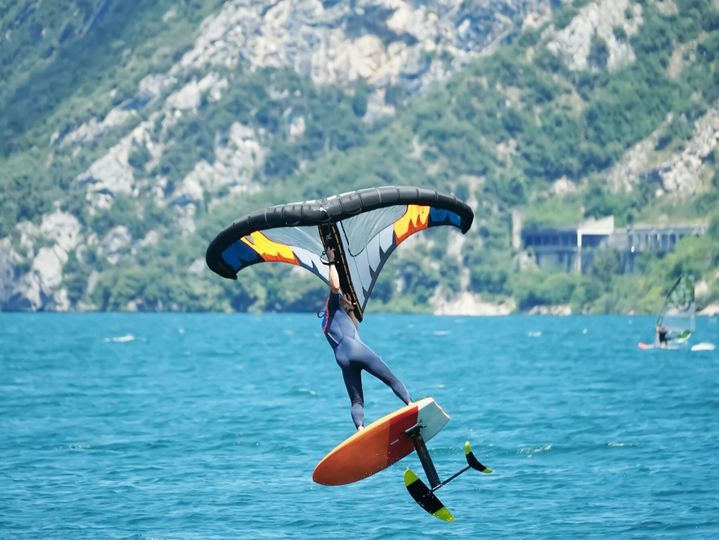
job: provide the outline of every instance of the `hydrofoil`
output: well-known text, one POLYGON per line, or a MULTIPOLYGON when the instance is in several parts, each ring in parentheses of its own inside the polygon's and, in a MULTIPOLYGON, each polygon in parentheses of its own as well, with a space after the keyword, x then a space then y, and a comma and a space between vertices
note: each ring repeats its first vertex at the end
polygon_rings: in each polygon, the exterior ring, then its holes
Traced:
POLYGON ((410 468, 404 473, 404 481, 406 488, 417 503, 430 514, 445 521, 455 521, 453 516, 436 495, 436 491, 470 469, 485 473, 492 473, 490 469, 481 464, 473 454, 468 440, 464 447, 467 466, 445 480, 441 481, 425 443, 437 434, 446 424, 450 418, 432 398, 424 398, 389 414, 352 435, 323 458, 314 470, 313 481, 325 485, 343 485, 364 479, 390 466, 412 452, 416 451, 428 480, 429 488, 410 468))

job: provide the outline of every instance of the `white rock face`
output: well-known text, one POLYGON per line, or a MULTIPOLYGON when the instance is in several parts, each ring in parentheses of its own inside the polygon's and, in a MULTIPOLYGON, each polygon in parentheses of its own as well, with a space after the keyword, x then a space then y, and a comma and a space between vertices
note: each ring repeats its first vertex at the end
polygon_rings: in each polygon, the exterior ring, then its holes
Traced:
POLYGON ((386 90, 381 88, 370 94, 367 105, 367 111, 364 118, 366 122, 371 123, 384 116, 389 116, 395 113, 395 107, 385 102, 386 90))
POLYGON ((655 0, 655 3, 659 12, 666 16, 670 16, 677 15, 679 12, 678 7, 674 0, 655 0))
POLYGON ((552 183, 550 190, 551 193, 556 196, 561 197, 574 192, 578 189, 577 185, 566 177, 563 177, 552 183))
MULTIPOLYGON (((53 311, 59 308, 55 296, 61 291, 53 291, 61 282, 62 262, 57 253, 48 248, 42 248, 33 262, 32 269, 21 276, 19 280, 14 282, 4 301, 4 308, 10 311, 43 310, 53 311), (57 275, 61 275, 58 280, 57 275)), ((68 308, 60 302, 59 310, 63 310, 68 308)))
POLYGON ((572 314, 571 306, 567 305, 552 305, 550 306, 536 306, 531 309, 528 313, 530 315, 543 315, 564 316, 568 316, 572 314))
POLYGON ((131 168, 128 163, 129 153, 131 148, 131 144, 119 144, 95 162, 86 173, 79 178, 88 184, 88 201, 95 210, 106 210, 111 207, 113 198, 116 194, 132 195, 134 186, 134 176, 131 168))
POLYGON ((436 13, 427 10, 427 6, 413 6, 408 3, 400 2, 394 2, 393 6, 395 9, 394 13, 387 19, 387 27, 398 35, 405 34, 413 34, 419 42, 431 41, 434 36, 431 29, 436 28, 438 21, 438 17, 436 13))
POLYGON ((662 165, 659 172, 665 191, 683 196, 688 196, 706 191, 708 187, 704 185, 702 171, 706 168, 705 159, 719 145, 719 103, 717 107, 711 110, 696 122, 694 137, 690 140, 681 154, 674 157, 662 165))
POLYGON ((93 269, 88 277, 87 290, 88 294, 91 294, 94 290, 102 274, 93 269))
POLYGON ((679 79, 684 69, 688 63, 696 61, 697 40, 694 40, 680 45, 675 48, 671 56, 667 70, 667 74, 673 79, 679 79))
POLYGON ((7 242, 0 242, 0 277, 7 276, 14 278, 0 286, 0 306, 9 310, 67 310, 70 306, 66 290, 62 287, 64 266, 68 261, 69 253, 77 247, 82 240, 80 223, 72 214, 56 211, 44 216, 42 223, 37 227, 28 222, 20 223, 17 228, 21 231, 21 247, 25 249, 27 258, 22 257, 11 249, 6 250, 7 242), (30 270, 19 278, 15 279, 13 268, 24 259, 30 263, 30 270), (52 245, 42 245, 36 250, 36 245, 49 243, 52 245))
POLYGON ((153 101, 161 96, 165 91, 178 82, 173 76, 166 74, 150 74, 143 78, 138 85, 138 97, 149 101, 153 101))
POLYGON ((715 317, 719 315, 719 303, 708 304, 703 310, 699 311, 699 315, 704 316, 715 317))
MULTIPOLYGON (((88 142, 104 134, 109 130, 120 126, 137 116, 136 112, 132 110, 125 110, 118 108, 114 108, 108 113, 103 120, 99 121, 94 118, 78 127, 62 138, 61 145, 74 144, 88 142)), ((54 135, 51 141, 54 143, 58 136, 54 135)))
POLYGON ((5 309, 12 311, 26 311, 51 310, 53 306, 51 300, 42 292, 42 284, 38 276, 30 271, 22 276, 15 286, 13 292, 8 299, 5 305, 5 309))
POLYGON ((62 250, 67 254, 72 250, 76 248, 81 238, 81 225, 77 218, 73 215, 62 211, 56 211, 52 213, 44 216, 40 227, 40 231, 45 238, 51 240, 62 250))
POLYGON ((204 194, 201 182, 204 173, 210 173, 213 169, 203 161, 198 164, 193 172, 184 179, 181 185, 177 188, 173 194, 172 200, 175 205, 182 206, 193 205, 201 203, 204 198, 204 194))
POLYGON ((110 263, 114 265, 118 263, 124 255, 128 253, 132 239, 131 235, 127 227, 123 225, 118 225, 109 231, 100 243, 98 250, 99 255, 107 259, 110 263))
POLYGON ((187 272, 193 275, 201 275, 206 271, 207 267, 206 263, 204 258, 198 258, 188 267, 187 272))
POLYGON ((710 294, 711 290, 709 283, 706 280, 702 279, 695 284, 695 295, 697 299, 702 299, 710 294))
POLYGON ((522 26, 522 31, 527 30, 540 28, 544 24, 551 20, 551 11, 548 9, 537 12, 531 12, 527 14, 523 21, 522 26))
POLYGON ((138 247, 141 248, 155 245, 159 242, 160 238, 160 232, 156 230, 151 230, 153 231, 148 232, 144 238, 138 242, 138 247))
POLYGON ((339 2, 326 8, 320 0, 280 0, 270 5, 250 0, 236 0, 225 3, 220 12, 203 23, 194 45, 171 71, 171 76, 189 68, 200 69, 209 65, 218 65, 233 69, 245 61, 254 68, 290 66, 301 74, 312 77, 315 83, 348 85, 360 78, 382 86, 405 78, 425 87, 440 73, 429 71, 425 55, 438 49, 445 50, 453 56, 454 69, 466 62, 491 40, 492 34, 510 22, 502 12, 520 15, 548 13, 548 2, 542 0, 504 1, 481 1, 473 3, 469 8, 451 0, 410 1, 394 0, 361 0, 354 4, 339 2), (367 21, 367 29, 357 36, 348 34, 363 19, 367 21))
POLYGON ((62 281, 62 269, 67 259, 67 254, 60 249, 44 247, 41 247, 32 263, 32 272, 39 278, 41 287, 45 291, 49 291, 59 286, 62 281))
POLYGON ((19 260, 19 256, 13 251, 11 239, 7 237, 0 239, 0 306, 4 305, 10 297, 12 292, 15 279, 15 266, 19 260))
POLYGON ((288 140, 294 140, 301 137, 305 132, 306 127, 305 120, 303 116, 296 116, 292 118, 289 124, 288 133, 288 140))
POLYGON ((607 62, 608 69, 612 71, 635 60, 634 52, 628 42, 618 40, 614 34, 614 27, 622 27, 628 36, 637 34, 643 21, 641 5, 627 0, 598 0, 583 7, 580 12, 568 26, 559 31, 547 46, 549 50, 563 57, 569 68, 573 70, 585 70, 589 68, 588 59, 592 40, 595 35, 604 40, 607 45, 609 55, 607 62), (627 9, 631 10, 632 16, 628 21, 626 16, 627 9))
POLYGON ((252 193, 260 190, 252 181, 253 173, 257 167, 261 166, 268 151, 258 142, 259 136, 253 129, 235 122, 230 129, 228 144, 224 146, 218 144, 215 149, 215 158, 212 164, 204 160, 197 163, 194 168, 182 181, 173 194, 171 203, 176 206, 178 218, 177 223, 182 234, 189 234, 195 231, 194 218, 198 205, 203 203, 206 192, 215 195, 221 188, 227 188, 229 193, 252 193))
POLYGON ((640 182, 642 175, 648 173, 652 168, 652 162, 653 150, 657 141, 658 133, 655 133, 646 139, 636 144, 635 146, 625 153, 623 157, 609 169, 607 176, 608 182, 613 191, 632 191, 636 185, 640 182))
MULTIPOLYGON (((373 88, 368 97, 367 123, 394 112, 394 107, 383 102, 388 85, 400 85, 413 92, 420 91, 466 64, 513 24, 507 15, 512 15, 518 22, 530 15, 539 17, 550 12, 549 0, 479 0, 463 6, 453 0, 361 0, 355 3, 338 2, 326 8, 322 0, 280 0, 273 2, 259 2, 255 0, 231 0, 201 24, 192 48, 165 73, 149 74, 140 81, 133 103, 151 112, 149 119, 135 126, 129 134, 91 165, 77 180, 86 184, 91 214, 109 209, 117 195, 137 196, 143 183, 128 161, 134 147, 146 147, 152 156, 148 169, 158 163, 164 150, 164 140, 180 118, 196 115, 203 100, 218 101, 230 82, 212 70, 213 66, 254 70, 269 67, 288 67, 322 85, 351 86, 362 79, 373 88), (188 73, 206 72, 203 78, 186 81, 188 73)), ((264 156, 259 137, 251 141, 245 137, 242 143, 216 149, 215 163, 200 161, 183 181, 172 202, 180 205, 179 216, 182 231, 194 230, 194 210, 184 207, 200 201, 200 188, 213 192, 219 184, 230 186, 230 192, 257 190, 250 184, 254 167, 261 166, 264 156)), ((64 138, 65 144, 87 142, 111 128, 141 117, 137 112, 123 109, 124 105, 113 110, 102 121, 91 120, 64 138)), ((304 118, 299 117, 290 124, 290 138, 300 137, 304 132, 304 118)), ((158 204, 165 204, 160 190, 158 204)))
POLYGON ((236 122, 230 128, 229 138, 227 146, 215 145, 215 162, 211 164, 204 160, 197 163, 194 169, 184 178, 177 197, 185 197, 191 202, 198 202, 202 200, 203 188, 212 194, 224 187, 229 187, 230 192, 239 193, 255 191, 252 181, 252 175, 256 168, 262 165, 268 151, 258 141, 260 136, 251 128, 236 122))
POLYGON ((27 257, 31 258, 34 254, 34 237, 38 234, 38 230, 36 226, 30 222, 26 221, 22 221, 16 227, 16 231, 19 233, 20 237, 18 244, 21 253, 27 257))
POLYGON ((182 111, 189 111, 196 112, 200 105, 202 97, 207 93, 211 101, 216 101, 220 99, 223 91, 228 87, 228 81, 214 73, 209 73, 199 81, 193 80, 188 83, 180 89, 169 96, 166 101, 166 108, 182 111))
POLYGON ((657 174, 663 186, 658 195, 667 194, 684 197, 702 193, 711 188, 707 184, 707 177, 713 176, 713 169, 706 159, 719 145, 719 103, 718 103, 695 123, 694 135, 686 144, 682 152, 662 162, 655 149, 659 133, 665 128, 666 123, 661 126, 648 138, 638 143, 624 155, 622 159, 609 170, 607 175, 609 183, 615 191, 632 190, 641 180, 644 175, 657 174))
POLYGON ((452 300, 443 300, 436 303, 433 312, 436 315, 477 315, 489 316, 508 315, 513 312, 514 306, 508 303, 504 303, 500 304, 482 301, 479 295, 475 295, 465 291, 452 300))
POLYGON ((135 145, 152 146, 151 131, 153 124, 150 119, 139 125, 104 155, 94 162, 88 170, 77 178, 87 185, 87 199, 90 204, 91 212, 108 209, 112 206, 113 198, 119 194, 137 196, 138 192, 132 167, 129 163, 129 157, 135 145))

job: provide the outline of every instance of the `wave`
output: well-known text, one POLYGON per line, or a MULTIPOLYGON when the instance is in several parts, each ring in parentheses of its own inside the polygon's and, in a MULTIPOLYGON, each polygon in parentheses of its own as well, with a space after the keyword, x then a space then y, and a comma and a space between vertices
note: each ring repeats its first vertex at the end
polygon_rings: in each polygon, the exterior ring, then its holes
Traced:
POLYGON ((135 340, 135 336, 129 333, 122 336, 110 337, 105 337, 103 341, 106 342, 116 342, 120 343, 131 342, 135 340))

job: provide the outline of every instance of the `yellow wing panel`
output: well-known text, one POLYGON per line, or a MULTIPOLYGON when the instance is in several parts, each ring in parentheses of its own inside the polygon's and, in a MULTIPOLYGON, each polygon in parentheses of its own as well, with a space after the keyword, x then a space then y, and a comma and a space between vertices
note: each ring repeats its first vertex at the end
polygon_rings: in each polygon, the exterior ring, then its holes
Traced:
POLYGON ((257 231, 240 239, 261 256, 264 261, 269 262, 283 262, 298 265, 299 263, 295 255, 289 246, 272 241, 259 231, 257 231))

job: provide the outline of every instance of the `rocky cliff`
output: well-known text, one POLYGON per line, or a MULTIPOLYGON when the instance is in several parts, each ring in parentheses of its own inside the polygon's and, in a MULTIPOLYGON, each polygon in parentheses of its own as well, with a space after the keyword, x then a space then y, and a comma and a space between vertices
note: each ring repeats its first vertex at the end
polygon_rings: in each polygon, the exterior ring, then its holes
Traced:
MULTIPOLYGON (((168 180, 162 173, 146 174, 160 161, 167 146, 175 144, 173 127, 181 119, 196 117, 201 121, 203 104, 219 101, 228 87, 251 72, 265 68, 289 68, 320 86, 333 84, 350 92, 360 83, 368 86, 366 123, 394 113, 396 106, 385 99, 388 89, 400 88, 410 98, 449 76, 528 21, 538 22, 547 18, 550 12, 548 0, 515 0, 464 2, 442 0, 407 2, 400 0, 337 2, 310 0, 284 0, 268 2, 240 0, 226 2, 195 29, 192 45, 164 72, 148 72, 138 83, 135 93, 100 116, 75 124, 72 117, 64 118, 63 128, 48 135, 48 161, 58 152, 77 155, 104 144, 111 133, 118 141, 103 150, 75 180, 83 189, 88 212, 94 215, 109 211, 117 197, 152 197, 154 205, 172 213, 175 227, 182 235, 194 232, 196 208, 224 195, 254 192, 262 188, 253 179, 256 169, 261 168, 275 134, 236 121, 219 137, 212 156, 199 160, 184 177, 174 179, 171 194, 166 188, 168 180), (146 163, 139 169, 132 164, 132 155, 147 154, 146 163)), ((127 260, 135 249, 152 244, 161 231, 152 230, 141 238, 133 237, 126 227, 116 226, 99 237, 70 214, 53 211, 17 225, 19 243, 5 237, 0 244, 0 269, 4 280, 0 289, 1 310, 66 310, 71 308, 62 274, 70 252, 92 249, 112 266, 127 260)), ((303 134, 304 120, 301 112, 287 110, 290 138, 303 134)), ((170 24, 177 13, 170 8, 162 17, 170 24)), ((126 62, 132 62, 132 50, 127 51, 126 62)), ((99 4, 96 13, 108 6, 99 4)))
MULTIPOLYGON (((644 31, 646 3, 621 0, 558 3, 547 0, 406 1, 376 0, 345 2, 309 0, 250 1, 236 0, 220 4, 183 38, 151 45, 163 62, 141 62, 142 44, 112 43, 122 61, 119 77, 135 64, 136 85, 120 81, 96 103, 97 115, 75 106, 72 91, 47 116, 52 130, 36 136, 31 149, 8 148, 4 153, 9 164, 21 163, 27 183, 34 167, 75 172, 64 182, 58 199, 17 221, 12 232, 0 240, 0 310, 45 310, 98 309, 92 294, 96 284, 114 268, 141 263, 138 255, 159 245, 167 235, 189 238, 197 234, 198 217, 226 201, 272 189, 271 166, 281 149, 291 149, 296 164, 290 173, 304 170, 321 153, 299 153, 315 135, 317 114, 302 98, 307 88, 330 88, 351 105, 368 134, 477 60, 528 34, 537 35, 537 45, 527 49, 527 55, 538 54, 543 47, 558 58, 570 74, 603 73, 608 77, 638 62, 631 40, 644 31), (238 102, 236 91, 259 81, 276 81, 263 87, 270 110, 252 104, 250 114, 212 124, 229 99, 238 102), (305 86, 286 86, 282 78, 258 79, 268 73, 293 73, 305 86), (203 134, 203 150, 199 152, 191 136, 212 125, 213 133, 203 134), (146 228, 122 221, 127 212, 149 224, 146 228)), ((604 169, 602 175, 617 192, 631 192, 647 177, 660 179, 655 196, 695 197, 713 189, 716 166, 713 160, 719 138, 719 106, 716 102, 696 118, 674 111, 645 138, 623 149, 621 158, 604 169), (664 147, 659 142, 677 121, 687 124, 685 142, 664 147)), ((44 4, 34 2, 3 24, 5 43, 14 44, 30 21, 40 47, 53 36, 59 50, 81 42, 100 18, 112 18, 114 3, 108 0, 75 14, 74 34, 65 36, 41 17, 44 4)), ((677 45, 666 72, 680 78, 685 68, 700 61, 706 32, 677 45)), ((434 299, 439 311, 487 311, 482 299, 466 290, 459 297, 434 299)), ((160 15, 164 28, 187 28, 179 8, 170 7, 160 15)), ((516 141, 497 146, 498 157, 510 163, 517 152, 516 141)), ((680 9, 674 2, 667 0, 647 3, 669 16, 680 9)), ((190 275, 202 275, 201 251, 185 262, 190 275)), ((579 111, 585 106, 574 90, 568 94, 564 105, 579 111)), ((579 187, 595 177, 551 180, 579 187)), ((515 96, 513 88, 497 88, 506 94, 508 108, 515 96)), ((344 147, 325 136, 326 151, 344 147)), ((76 92, 86 87, 77 80, 76 92)))

